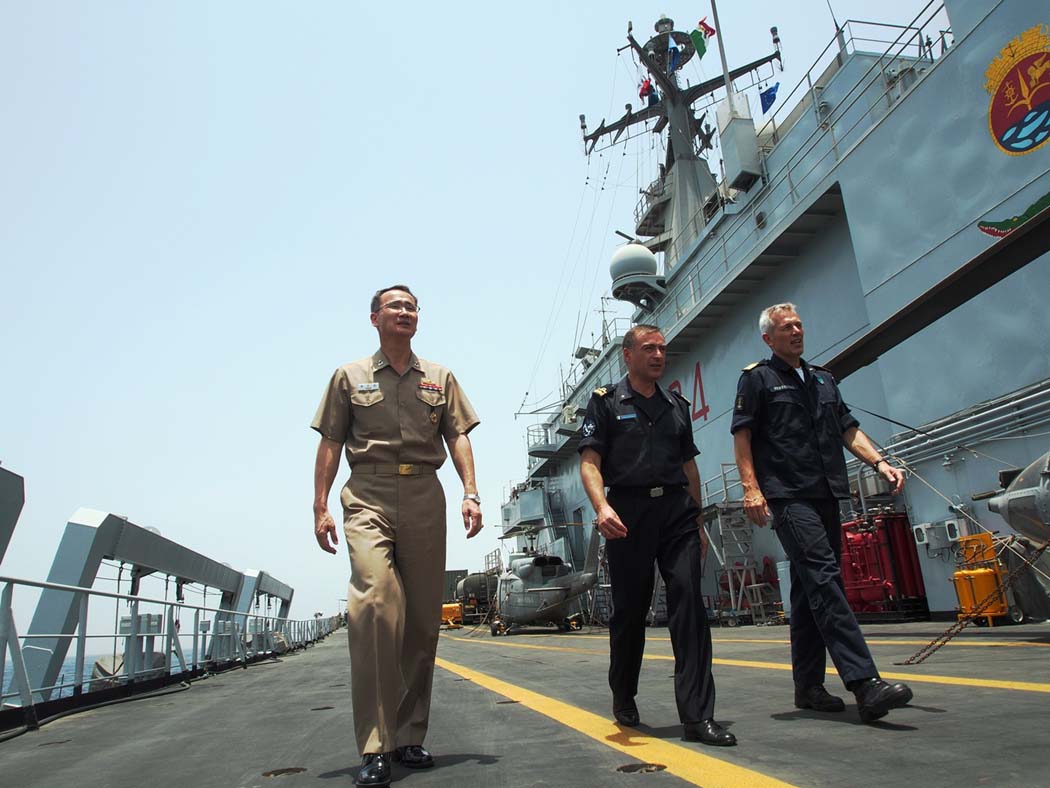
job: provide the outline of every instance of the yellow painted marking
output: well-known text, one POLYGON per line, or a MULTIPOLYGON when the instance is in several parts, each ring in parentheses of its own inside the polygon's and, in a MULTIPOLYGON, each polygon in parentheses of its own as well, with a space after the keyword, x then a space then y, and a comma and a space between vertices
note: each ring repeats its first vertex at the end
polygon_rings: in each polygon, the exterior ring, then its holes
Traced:
POLYGON ((880 673, 883 678, 900 681, 920 682, 949 685, 1043 693, 1050 693, 1050 684, 1044 683, 1010 681, 978 678, 900 673, 880 673))
MULTIPOLYGON (((1050 683, 1022 682, 990 679, 894 672, 881 674, 883 678, 916 683, 926 683, 1044 693, 1050 693, 1050 683)), ((448 639, 484 645, 508 648, 530 649, 593 655, 598 656, 604 655, 605 651, 567 647, 549 646, 499 641, 474 640, 460 637, 444 636, 448 639)), ((767 670, 792 671, 791 663, 714 658, 713 663, 717 665, 767 670)), ((644 660, 673 661, 674 657, 669 655, 645 654, 644 660)))
MULTIPOLYGON (((950 641, 947 646, 955 647, 1022 648, 1026 647, 1039 648, 1050 648, 1050 643, 1026 641, 1013 641, 985 640, 977 641, 964 639, 950 641)), ((790 639, 726 638, 713 637, 712 642, 717 643, 772 644, 790 644, 790 639)), ((929 643, 929 639, 867 639, 868 646, 925 645, 929 643)), ((560 638, 571 638, 594 639, 608 641, 608 636, 598 635, 585 635, 564 633, 556 636, 560 638)), ((647 642, 670 642, 670 638, 646 636, 647 642)), ((518 635, 515 637, 545 637, 537 635, 518 635)))
POLYGON ((699 752, 695 749, 648 736, 635 730, 623 728, 605 718, 569 704, 500 680, 487 674, 438 658, 437 665, 484 688, 538 712, 640 762, 666 765, 666 771, 692 784, 706 788, 794 788, 790 784, 745 767, 739 766, 699 752))

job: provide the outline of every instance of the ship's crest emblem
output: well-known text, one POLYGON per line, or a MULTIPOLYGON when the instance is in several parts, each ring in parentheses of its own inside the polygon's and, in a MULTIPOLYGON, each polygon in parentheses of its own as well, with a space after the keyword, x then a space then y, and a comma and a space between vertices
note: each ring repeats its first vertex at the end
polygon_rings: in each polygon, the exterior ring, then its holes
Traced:
POLYGON ((1009 42, 987 68, 985 87, 992 96, 988 113, 990 133, 1001 151, 1009 155, 1022 155, 1032 152, 1050 140, 1050 25, 1042 24, 1028 29, 1009 42))

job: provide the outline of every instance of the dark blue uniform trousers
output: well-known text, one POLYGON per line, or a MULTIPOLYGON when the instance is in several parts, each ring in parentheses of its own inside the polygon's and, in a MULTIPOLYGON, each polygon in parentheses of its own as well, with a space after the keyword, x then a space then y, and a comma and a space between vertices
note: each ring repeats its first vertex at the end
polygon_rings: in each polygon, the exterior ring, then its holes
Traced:
POLYGON ((803 688, 824 683, 827 651, 845 685, 857 680, 879 676, 855 617, 848 604, 841 575, 841 526, 838 500, 829 498, 809 500, 770 500, 769 506, 773 514, 773 526, 790 562, 791 594, 790 625, 793 677, 797 687, 803 688))
POLYGON ((655 561, 666 585, 670 635, 675 661, 675 696, 681 722, 697 722, 714 717, 715 688, 712 675, 711 634, 701 595, 701 556, 697 519, 699 508, 682 488, 668 488, 664 496, 653 499, 646 494, 612 489, 608 501, 629 530, 625 538, 606 541, 606 552, 612 587, 613 609, 610 621, 610 658, 609 681, 615 703, 633 699, 636 695, 645 642, 645 626, 653 591, 655 561))

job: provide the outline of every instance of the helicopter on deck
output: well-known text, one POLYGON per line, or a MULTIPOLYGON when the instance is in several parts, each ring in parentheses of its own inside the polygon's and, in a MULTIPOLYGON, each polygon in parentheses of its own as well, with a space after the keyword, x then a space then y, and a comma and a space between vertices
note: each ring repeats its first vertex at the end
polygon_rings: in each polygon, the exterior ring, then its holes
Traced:
MULTIPOLYGON (((531 624, 556 626, 560 631, 579 629, 582 623, 580 614, 571 612, 572 602, 596 586, 598 578, 599 550, 601 535, 595 526, 592 532, 584 565, 581 571, 573 571, 559 556, 536 553, 531 546, 524 554, 512 554, 507 569, 499 576, 496 597, 497 608, 490 625, 492 637, 505 634, 513 628, 531 624)), ((533 544, 539 528, 526 536, 533 544)))

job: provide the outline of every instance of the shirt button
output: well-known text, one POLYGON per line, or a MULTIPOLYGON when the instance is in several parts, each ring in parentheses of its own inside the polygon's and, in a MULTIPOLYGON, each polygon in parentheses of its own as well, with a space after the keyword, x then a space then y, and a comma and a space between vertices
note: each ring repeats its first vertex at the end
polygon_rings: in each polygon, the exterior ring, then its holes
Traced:
POLYGON ((405 402, 403 401, 399 401, 399 405, 402 406, 406 405, 405 404, 405 402))

